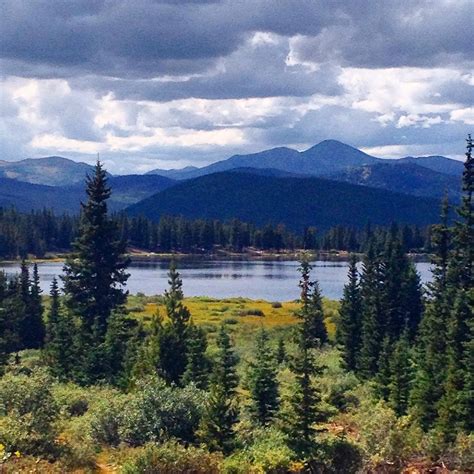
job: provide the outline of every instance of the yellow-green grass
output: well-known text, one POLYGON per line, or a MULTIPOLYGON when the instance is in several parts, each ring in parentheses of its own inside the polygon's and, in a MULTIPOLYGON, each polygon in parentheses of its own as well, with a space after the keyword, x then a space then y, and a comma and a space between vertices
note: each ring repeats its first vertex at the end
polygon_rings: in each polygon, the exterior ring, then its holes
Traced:
MULTIPOLYGON (((241 336, 250 335, 262 327, 266 329, 278 331, 293 325, 299 321, 296 315, 299 308, 299 303, 294 301, 276 303, 263 300, 254 300, 242 298, 217 299, 205 297, 192 297, 184 299, 184 303, 190 310, 193 322, 198 325, 203 325, 213 333, 216 325, 226 323, 241 336)), ((166 321, 166 310, 160 297, 129 296, 128 307, 131 313, 146 323, 157 311, 166 321)), ((323 304, 326 324, 330 338, 334 338, 335 328, 335 321, 337 317, 339 303, 335 301, 324 299, 323 304)))

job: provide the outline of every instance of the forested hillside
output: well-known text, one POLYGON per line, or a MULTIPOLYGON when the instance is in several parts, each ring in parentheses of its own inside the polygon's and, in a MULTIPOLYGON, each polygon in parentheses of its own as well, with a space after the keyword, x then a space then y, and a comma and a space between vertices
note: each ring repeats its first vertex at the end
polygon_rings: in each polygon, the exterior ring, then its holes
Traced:
POLYGON ((387 191, 317 178, 278 178, 256 175, 243 172, 229 172, 208 175, 178 184, 127 209, 130 215, 143 215, 155 221, 164 215, 181 215, 188 218, 201 218, 225 220, 235 218, 261 226, 269 223, 274 224, 284 223, 290 229, 301 232, 305 227, 314 226, 322 229, 337 225, 360 227, 364 226, 369 215, 372 223, 376 225, 388 225, 394 221, 406 224, 426 225, 436 222, 438 203, 434 200, 399 194, 387 191))

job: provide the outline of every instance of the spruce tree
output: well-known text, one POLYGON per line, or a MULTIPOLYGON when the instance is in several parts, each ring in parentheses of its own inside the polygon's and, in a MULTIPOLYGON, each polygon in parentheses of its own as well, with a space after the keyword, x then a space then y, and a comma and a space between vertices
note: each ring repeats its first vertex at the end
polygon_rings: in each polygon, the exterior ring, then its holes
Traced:
POLYGON ((125 242, 119 238, 118 226, 108 215, 107 201, 111 195, 111 191, 107 183, 107 176, 102 164, 98 161, 93 175, 87 177, 86 184, 87 202, 82 205, 79 232, 79 236, 73 244, 74 252, 66 261, 64 268, 64 289, 68 308, 76 315, 80 317, 86 340, 90 340, 94 346, 102 343, 106 333, 108 321, 112 311, 125 303, 127 293, 122 289, 129 276, 126 272, 128 261, 124 256, 125 248, 125 242))
POLYGON ((263 425, 267 425, 271 423, 279 407, 279 389, 277 377, 277 371, 274 360, 271 354, 269 343, 269 338, 267 332, 262 328, 257 336, 255 351, 255 360, 249 364, 249 387, 251 402, 251 411, 253 418, 259 423, 263 425))
POLYGON ((50 294, 51 301, 47 321, 46 343, 45 352, 46 359, 51 368, 53 374, 62 379, 70 378, 76 368, 77 362, 76 355, 76 347, 74 339, 76 332, 76 327, 69 313, 61 311, 60 294, 57 280, 54 278, 52 282, 50 294))
POLYGON ((30 296, 27 319, 29 328, 28 335, 29 336, 27 341, 25 341, 25 346, 31 348, 38 348, 43 347, 45 335, 45 326, 43 320, 43 307, 41 297, 40 281, 38 273, 38 267, 36 262, 33 267, 33 276, 31 285, 30 296))
POLYGON ((433 226, 432 231, 432 248, 433 252, 432 263, 433 280, 428 286, 428 294, 429 298, 420 325, 418 338, 416 346, 416 366, 413 387, 410 398, 411 412, 417 420, 421 427, 426 430, 432 427, 437 417, 437 406, 443 394, 447 360, 446 350, 447 330, 447 324, 450 311, 450 299, 447 289, 447 276, 449 260, 450 236, 450 230, 448 226, 448 218, 449 206, 446 196, 442 205, 440 224, 433 226))
POLYGON ((336 335, 337 341, 342 347, 342 361, 344 368, 351 371, 355 371, 357 367, 357 362, 361 344, 362 322, 362 301, 360 291, 357 264, 357 257, 352 254, 349 263, 348 277, 349 281, 344 287, 339 314, 339 322, 336 335))
POLYGON ((286 362, 287 360, 287 353, 285 344, 284 340, 281 336, 278 340, 277 349, 276 347, 275 356, 276 362, 280 365, 286 362))
POLYGON ((363 262, 361 279, 362 311, 362 323, 361 346, 357 363, 358 371, 362 377, 370 378, 376 374, 378 370, 379 358, 384 338, 383 303, 382 290, 383 274, 380 262, 375 252, 374 244, 371 243, 363 262))
POLYGON ((175 262, 171 262, 169 273, 169 289, 165 291, 164 297, 167 316, 169 321, 164 325, 159 335, 159 358, 161 374, 169 383, 178 384, 186 369, 187 361, 187 343, 190 314, 189 310, 183 303, 184 296, 182 289, 182 281, 176 268, 175 262))
POLYGON ((327 342, 328 337, 326 328, 324 324, 324 316, 322 306, 322 299, 317 281, 312 281, 310 277, 311 267, 306 255, 302 255, 299 270, 301 276, 299 284, 301 295, 300 299, 301 305, 298 315, 302 320, 305 327, 305 333, 311 347, 318 347, 327 342))
POLYGON ((235 391, 238 384, 238 377, 236 371, 236 367, 238 359, 233 349, 229 335, 224 325, 222 325, 218 334, 217 341, 216 340, 218 349, 211 378, 210 396, 201 421, 200 434, 201 439, 211 450, 220 450, 226 453, 230 452, 234 444, 234 426, 238 419, 238 411, 236 405, 236 396, 235 391))
POLYGON ((398 416, 406 415, 407 411, 410 392, 413 380, 413 367, 411 359, 411 351, 408 332, 407 329, 394 346, 389 365, 390 371, 390 379, 388 387, 389 391, 388 399, 390 405, 398 416))
POLYGON ((206 355, 207 345, 207 340, 205 331, 201 328, 191 323, 188 330, 187 347, 187 359, 186 368, 182 378, 183 384, 193 383, 198 388, 203 389, 207 388, 208 384, 210 365, 209 361, 206 355))

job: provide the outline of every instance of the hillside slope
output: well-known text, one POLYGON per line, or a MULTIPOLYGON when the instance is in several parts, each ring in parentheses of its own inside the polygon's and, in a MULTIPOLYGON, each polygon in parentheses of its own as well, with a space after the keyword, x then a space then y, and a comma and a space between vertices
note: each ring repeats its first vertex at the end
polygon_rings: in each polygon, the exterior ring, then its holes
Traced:
POLYGON ((261 225, 268 223, 283 223, 293 230, 301 231, 304 227, 312 225, 323 228, 335 225, 362 226, 369 220, 374 224, 386 225, 393 221, 423 225, 436 222, 438 218, 438 204, 436 200, 415 197, 372 188, 316 178, 278 178, 233 171, 209 175, 180 183, 145 200, 128 208, 127 212, 132 215, 144 215, 155 220, 164 215, 182 215, 189 218, 212 218, 224 220, 235 218, 261 225))

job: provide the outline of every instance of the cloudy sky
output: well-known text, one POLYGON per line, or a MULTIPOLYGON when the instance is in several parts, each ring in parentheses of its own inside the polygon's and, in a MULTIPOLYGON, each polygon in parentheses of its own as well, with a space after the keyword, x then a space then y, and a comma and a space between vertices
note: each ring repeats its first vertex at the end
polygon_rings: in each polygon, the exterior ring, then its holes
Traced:
POLYGON ((15 160, 56 154, 91 163, 98 151, 111 172, 121 173, 204 164, 238 153, 246 153, 283 145, 302 150, 326 138, 338 139, 380 157, 432 154, 462 157, 466 133, 474 129, 474 87, 472 33, 474 0, 193 0, 0 0, 0 76, 1 82, 0 159, 15 160))

